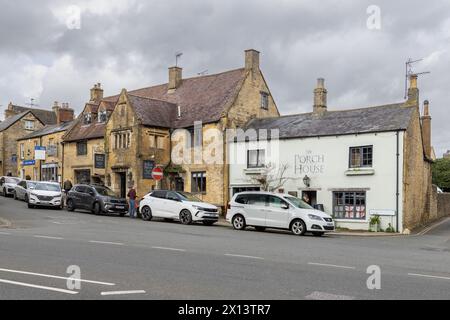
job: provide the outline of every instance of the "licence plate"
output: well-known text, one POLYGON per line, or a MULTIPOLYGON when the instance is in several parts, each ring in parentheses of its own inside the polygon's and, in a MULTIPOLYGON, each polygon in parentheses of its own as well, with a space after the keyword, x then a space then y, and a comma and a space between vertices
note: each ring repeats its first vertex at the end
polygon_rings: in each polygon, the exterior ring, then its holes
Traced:
POLYGON ((123 206, 116 206, 117 209, 123 210, 126 208, 123 206))
POLYGON ((333 223, 329 223, 326 225, 330 226, 334 226, 334 224, 333 223))

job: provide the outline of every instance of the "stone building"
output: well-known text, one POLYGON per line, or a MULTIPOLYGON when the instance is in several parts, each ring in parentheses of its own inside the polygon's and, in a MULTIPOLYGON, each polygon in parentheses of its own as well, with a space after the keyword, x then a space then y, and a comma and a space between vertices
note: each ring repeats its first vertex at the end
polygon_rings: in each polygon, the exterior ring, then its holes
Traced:
POLYGON ((183 79, 181 67, 170 67, 168 83, 131 91, 124 90, 120 96, 108 98, 119 100, 106 126, 105 147, 107 158, 106 182, 113 190, 124 195, 127 188, 135 184, 139 195, 144 195, 156 187, 156 183, 151 176, 151 169, 156 166, 164 168, 169 178, 159 186, 192 192, 205 201, 224 207, 228 200, 228 169, 225 143, 220 144, 221 154, 219 163, 210 164, 202 160, 194 162, 192 157, 185 163, 175 163, 170 155, 186 141, 173 134, 181 130, 191 133, 190 142, 184 153, 192 155, 196 149, 207 148, 213 138, 207 136, 211 129, 215 129, 222 134, 226 129, 243 126, 249 119, 279 116, 279 112, 260 68, 260 52, 248 49, 245 53, 245 67, 216 74, 183 79))
MULTIPOLYGON (((279 139, 268 139, 260 134, 249 140, 238 139, 230 144, 231 166, 230 193, 261 188, 254 177, 267 175, 266 165, 271 164, 274 168, 287 167, 282 177, 287 179, 285 184, 275 190, 303 198, 334 216, 339 227, 361 230, 368 230, 371 217, 380 216, 383 229, 392 228, 399 232, 411 230, 438 218, 434 191, 431 180, 432 149, 431 138, 431 121, 429 101, 424 101, 424 113, 420 115, 419 91, 417 84, 417 76, 413 75, 410 80, 408 100, 399 103, 358 109, 328 111, 327 94, 323 79, 319 79, 314 95, 313 112, 266 119, 253 119, 246 126, 246 130, 253 130, 258 133, 262 130, 278 130, 279 139)), ((279 179, 277 170, 271 173, 279 179)))
POLYGON ((103 90, 100 84, 95 84, 91 90, 90 101, 86 104, 84 109, 74 122, 70 129, 64 134, 63 139, 64 160, 63 165, 63 181, 68 179, 74 183, 91 183, 104 184, 106 163, 105 156, 105 133, 106 123, 110 115, 114 109, 116 98, 110 99, 103 99, 103 90))
POLYGON ((74 114, 74 110, 70 108, 68 104, 64 103, 60 106, 56 101, 53 108, 58 123, 53 125, 48 125, 22 138, 18 139, 18 147, 17 154, 24 153, 24 157, 18 162, 18 175, 24 179, 27 177, 35 181, 47 181, 62 182, 64 156, 62 144, 62 138, 66 131, 70 128, 73 123, 74 114), (45 148, 45 159, 40 160, 35 158, 35 147, 45 148))

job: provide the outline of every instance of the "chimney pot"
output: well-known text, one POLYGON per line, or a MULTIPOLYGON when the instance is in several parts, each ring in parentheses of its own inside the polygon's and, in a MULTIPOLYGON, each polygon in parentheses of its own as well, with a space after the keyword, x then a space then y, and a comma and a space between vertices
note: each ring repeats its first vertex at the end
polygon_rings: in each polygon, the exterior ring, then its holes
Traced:
POLYGON ((424 102, 424 114, 421 118, 422 124, 422 137, 423 145, 425 156, 429 159, 431 159, 432 154, 431 133, 431 120, 429 102, 430 101, 426 100, 424 102))
POLYGON ((93 102, 101 102, 99 101, 103 99, 103 90, 100 83, 96 83, 98 84, 94 84, 93 88, 90 91, 91 98, 90 101, 93 102))

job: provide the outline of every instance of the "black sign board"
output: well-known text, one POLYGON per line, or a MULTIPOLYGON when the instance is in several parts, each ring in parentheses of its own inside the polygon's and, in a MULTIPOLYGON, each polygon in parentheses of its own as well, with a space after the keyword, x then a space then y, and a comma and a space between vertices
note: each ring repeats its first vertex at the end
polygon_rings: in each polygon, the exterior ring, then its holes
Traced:
POLYGON ((150 160, 144 160, 143 163, 143 179, 146 179, 153 180, 152 174, 153 170, 155 167, 155 162, 150 160))
POLYGON ((94 157, 95 168, 98 169, 105 169, 106 167, 106 161, 105 154, 95 154, 94 157))

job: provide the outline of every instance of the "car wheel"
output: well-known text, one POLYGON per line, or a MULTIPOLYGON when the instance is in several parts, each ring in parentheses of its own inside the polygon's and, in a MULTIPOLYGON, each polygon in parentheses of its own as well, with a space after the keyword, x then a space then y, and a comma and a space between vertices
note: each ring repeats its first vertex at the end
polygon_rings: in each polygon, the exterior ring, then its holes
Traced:
POLYGON ((73 200, 69 199, 67 202, 67 209, 69 212, 73 212, 75 209, 74 203, 73 200))
POLYGON ((180 214, 180 222, 185 225, 189 225, 192 224, 192 215, 190 211, 188 210, 183 210, 180 214))
POLYGON ((313 236, 318 237, 322 237, 324 234, 324 232, 313 232, 313 234, 312 232, 313 236))
POLYGON ((203 224, 207 226, 211 226, 216 222, 214 221, 203 221, 203 224))
POLYGON ((13 195, 14 200, 18 200, 16 192, 14 190, 13 195))
POLYGON ((5 187, 3 190, 3 196, 6 197, 7 197, 7 192, 5 187))
POLYGON ((29 209, 33 209, 34 207, 34 205, 33 205, 28 202, 28 204, 27 204, 29 209))
POLYGON ((100 215, 102 213, 100 203, 97 202, 95 203, 94 204, 92 212, 96 215, 100 215))
POLYGON ((29 202, 28 195, 26 194, 24 198, 24 200, 27 204, 29 202))
POLYGON ((306 227, 305 223, 301 220, 299 219, 295 219, 291 224, 290 231, 295 235, 302 236, 304 235, 306 231, 306 227))
POLYGON ((245 230, 246 226, 246 222, 244 217, 242 215, 238 214, 239 215, 234 216, 232 222, 232 224, 235 230, 245 230))
POLYGON ((255 230, 259 232, 263 232, 267 229, 264 227, 255 227, 255 230))
POLYGON ((152 216, 152 212, 150 207, 148 206, 144 206, 141 211, 142 220, 147 221, 151 221, 153 217, 152 216))

